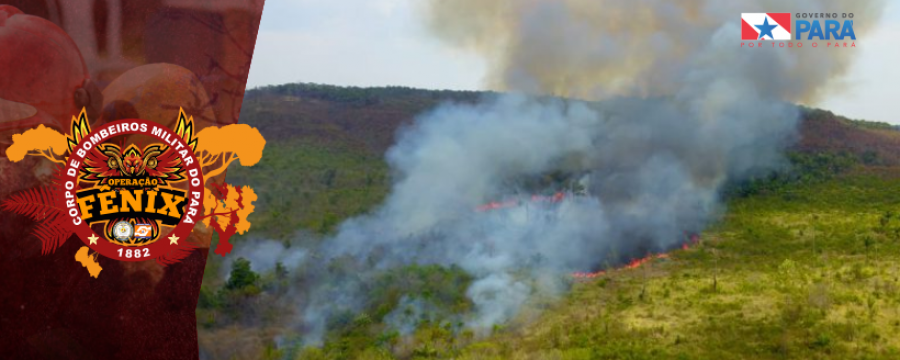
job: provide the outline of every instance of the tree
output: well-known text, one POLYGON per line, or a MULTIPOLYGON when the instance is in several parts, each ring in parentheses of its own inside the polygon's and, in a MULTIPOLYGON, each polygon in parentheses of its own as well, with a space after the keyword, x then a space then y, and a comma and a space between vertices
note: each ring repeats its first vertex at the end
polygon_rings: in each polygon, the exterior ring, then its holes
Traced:
POLYGON ((204 179, 210 179, 225 171, 229 164, 235 160, 240 160, 242 166, 252 166, 258 163, 261 158, 266 141, 257 129, 245 124, 234 124, 221 127, 206 127, 197 134, 198 143, 195 152, 196 156, 200 163, 201 168, 206 168, 204 179))
POLYGON ((235 261, 229 278, 225 287, 229 290, 239 290, 244 289, 250 286, 255 286, 258 279, 259 279, 259 275, 251 269, 250 261, 243 258, 237 258, 235 261))

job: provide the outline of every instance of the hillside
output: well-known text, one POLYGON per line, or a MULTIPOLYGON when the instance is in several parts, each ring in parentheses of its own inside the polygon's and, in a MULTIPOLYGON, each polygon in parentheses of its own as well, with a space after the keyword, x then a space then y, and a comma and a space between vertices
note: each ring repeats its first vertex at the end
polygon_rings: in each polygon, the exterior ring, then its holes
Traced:
MULTIPOLYGON (((421 90, 401 87, 359 88, 309 84, 289 84, 252 89, 246 93, 240 120, 258 128, 267 141, 266 153, 260 164, 252 168, 234 168, 229 171, 229 181, 256 185, 260 198, 250 220, 255 224, 253 233, 261 236, 283 238, 291 236, 298 226, 321 233, 327 233, 342 219, 368 210, 383 198, 389 184, 389 174, 382 160, 384 152, 394 141, 397 130, 413 121, 414 117, 443 102, 475 102, 483 97, 496 95, 488 92, 421 90), (275 178, 295 179, 291 183, 267 181, 275 178)), ((850 120, 819 109, 804 109, 804 118, 800 128, 802 136, 794 150, 804 154, 841 154, 872 167, 887 167, 900 166, 900 134, 890 124, 850 120)))
POLYGON ((442 101, 475 101, 484 94, 476 92, 432 91, 403 88, 361 89, 309 84, 290 84, 250 90, 245 94, 240 121, 258 128, 267 141, 266 152, 260 163, 252 168, 232 168, 228 173, 229 181, 254 185, 259 196, 256 210, 249 220, 254 223, 254 235, 281 238, 291 237, 299 226, 322 234, 330 231, 340 220, 368 210, 383 199, 389 183, 387 169, 382 160, 383 153, 393 142, 396 129, 411 121, 415 115, 432 107, 442 101), (292 182, 275 182, 267 179, 292 179, 292 182))
MULTIPOLYGON (((900 219, 895 213, 900 163, 900 132, 886 124, 850 120, 822 110, 804 109, 800 140, 789 154, 795 166, 790 172, 737 185, 728 202, 727 216, 700 235, 700 244, 632 269, 619 269, 588 281, 578 280, 563 299, 534 299, 516 320, 482 339, 440 319, 426 318, 406 337, 387 327, 386 315, 402 305, 405 294, 420 294, 437 300, 447 313, 464 312, 469 306, 463 294, 468 277, 458 269, 418 266, 385 272, 364 314, 352 314, 331 326, 324 348, 304 347, 284 335, 293 331, 288 320, 296 309, 290 292, 303 287, 302 269, 293 275, 283 268, 242 277, 221 278, 223 259, 210 256, 197 313, 204 356, 219 358, 378 359, 382 358, 543 359, 721 359, 798 359, 897 358, 900 353, 900 303, 898 257, 900 242, 900 219), (235 283, 234 278, 250 278, 245 284, 235 283)), ((296 84, 248 90, 240 120, 258 128, 268 141, 263 159, 256 167, 229 169, 229 182, 253 185, 259 196, 250 237, 276 239, 290 246, 330 232, 343 219, 369 210, 384 198, 391 178, 381 156, 393 142, 397 129, 411 122, 416 115, 444 101, 475 101, 490 94, 393 88, 344 88, 321 85, 296 84)))
MULTIPOLYGON (((293 141, 357 151, 380 157, 394 141, 395 130, 412 121, 415 116, 442 102, 472 102, 497 94, 490 92, 422 90, 402 87, 360 88, 298 83, 252 89, 246 93, 240 120, 258 127, 267 140, 276 142, 293 141)), ((805 116, 801 130, 803 137, 798 149, 808 152, 833 151, 850 151, 857 154, 870 151, 887 165, 900 165, 900 130, 890 124, 847 119, 824 110, 803 108, 805 116)))
POLYGON ((563 301, 555 304, 536 322, 518 326, 487 341, 474 342, 454 350, 438 347, 443 354, 460 354, 461 359, 503 359, 527 357, 573 359, 894 359, 900 356, 900 291, 900 255, 900 221, 895 212, 900 198, 896 181, 875 176, 854 174, 811 185, 787 187, 777 192, 733 201, 725 220, 703 233, 698 247, 674 251, 669 258, 656 260, 635 269, 620 270, 592 281, 579 283, 563 301))
POLYGON ((272 141, 299 140, 315 144, 350 149, 380 156, 393 142, 396 129, 407 123, 416 115, 444 101, 475 102, 483 96, 491 96, 486 92, 421 90, 401 87, 367 88, 341 87, 312 84, 287 84, 253 89, 246 93, 242 109, 241 120, 259 127, 266 139, 272 141))

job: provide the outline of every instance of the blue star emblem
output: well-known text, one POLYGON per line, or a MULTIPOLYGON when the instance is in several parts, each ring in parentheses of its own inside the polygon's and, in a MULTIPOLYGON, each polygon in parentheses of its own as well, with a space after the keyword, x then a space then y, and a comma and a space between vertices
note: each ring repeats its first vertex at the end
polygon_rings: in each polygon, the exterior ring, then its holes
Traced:
POLYGON ((772 38, 774 39, 774 37, 772 33, 772 30, 778 26, 777 24, 773 25, 769 25, 768 22, 768 17, 766 17, 763 25, 753 25, 760 31, 760 35, 758 39, 762 39, 767 35, 772 38))

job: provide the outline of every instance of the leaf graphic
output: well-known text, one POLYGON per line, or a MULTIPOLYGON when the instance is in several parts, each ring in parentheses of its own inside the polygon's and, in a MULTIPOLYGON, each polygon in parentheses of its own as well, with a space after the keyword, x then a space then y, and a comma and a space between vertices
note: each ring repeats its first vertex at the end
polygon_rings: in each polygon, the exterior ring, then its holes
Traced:
POLYGON ((214 191, 208 191, 203 205, 207 213, 201 222, 210 226, 219 234, 219 243, 214 253, 224 256, 232 251, 233 246, 229 241, 234 234, 243 234, 249 229, 250 223, 246 217, 255 210, 252 202, 258 198, 251 187, 238 187, 225 183, 221 185, 210 183, 214 191))
POLYGON ((53 252, 61 246, 69 237, 72 233, 65 222, 66 221, 65 208, 59 207, 56 201, 56 192, 48 187, 42 187, 17 192, 4 201, 0 206, 4 210, 26 216, 37 222, 38 226, 31 233, 42 242, 42 254, 48 254, 53 252))

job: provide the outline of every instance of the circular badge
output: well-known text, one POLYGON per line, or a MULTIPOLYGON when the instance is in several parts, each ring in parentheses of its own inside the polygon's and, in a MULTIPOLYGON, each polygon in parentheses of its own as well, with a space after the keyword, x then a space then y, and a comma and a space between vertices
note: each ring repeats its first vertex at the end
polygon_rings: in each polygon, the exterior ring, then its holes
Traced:
POLYGON ((86 122, 73 124, 73 134, 69 141, 73 146, 62 175, 59 199, 63 202, 69 218, 69 227, 90 248, 106 257, 124 261, 141 261, 154 259, 180 249, 192 249, 187 240, 194 226, 203 216, 204 181, 201 168, 194 154, 197 141, 193 136, 193 122, 180 115, 175 131, 154 122, 138 119, 126 119, 105 124, 90 131, 86 122), (109 139, 128 134, 146 135, 156 139, 158 143, 125 145, 109 139), (104 231, 99 235, 91 227, 102 223, 104 231))
POLYGON ((115 224, 114 229, 114 236, 116 240, 122 241, 126 241, 131 239, 134 234, 134 229, 133 225, 129 222, 125 221, 120 221, 115 224))

